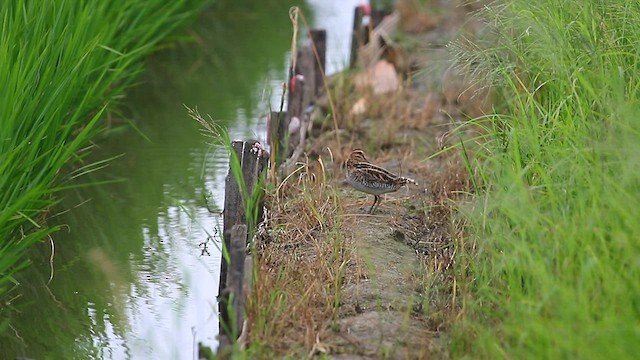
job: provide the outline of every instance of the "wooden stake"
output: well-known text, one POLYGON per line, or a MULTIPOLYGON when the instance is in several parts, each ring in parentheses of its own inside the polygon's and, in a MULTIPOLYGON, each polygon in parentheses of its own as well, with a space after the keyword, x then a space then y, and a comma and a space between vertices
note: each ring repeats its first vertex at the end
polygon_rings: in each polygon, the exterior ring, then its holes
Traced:
POLYGON ((315 84, 315 88, 313 93, 313 97, 317 97, 324 90, 324 81, 326 65, 326 50, 327 32, 323 29, 311 29, 309 32, 314 58, 313 65, 314 63, 315 84))
POLYGON ((363 10, 362 6, 357 6, 354 11, 354 18, 353 25, 351 46, 350 55, 350 68, 354 68, 357 62, 358 52, 359 48, 364 44, 365 36, 365 29, 363 25, 364 10, 363 10))
POLYGON ((245 266, 246 245, 247 233, 247 225, 234 225, 231 231, 231 247, 229 252, 231 261, 229 271, 226 279, 228 294, 231 301, 231 307, 225 310, 232 313, 228 313, 228 318, 233 321, 230 325, 231 336, 235 339, 241 334, 244 320, 244 301, 243 286, 245 266))
POLYGON ((278 112, 274 111, 269 114, 270 138, 270 147, 275 167, 276 168, 281 164, 288 155, 287 152, 289 140, 288 128, 289 126, 289 118, 287 112, 278 112))
POLYGON ((249 238, 253 233, 258 221, 263 218, 263 189, 257 189, 258 193, 254 193, 268 164, 269 154, 258 141, 233 141, 229 172, 225 180, 225 192, 223 230, 223 258, 221 262, 219 293, 218 297, 220 316, 220 350, 229 345, 240 335, 242 319, 238 320, 237 311, 244 311, 243 303, 236 304, 237 301, 243 301, 242 294, 242 280, 244 269, 244 254, 249 238), (239 165, 235 174, 233 169, 239 165), (254 208, 246 208, 250 204, 254 208), (231 308, 234 312, 230 313, 231 308))

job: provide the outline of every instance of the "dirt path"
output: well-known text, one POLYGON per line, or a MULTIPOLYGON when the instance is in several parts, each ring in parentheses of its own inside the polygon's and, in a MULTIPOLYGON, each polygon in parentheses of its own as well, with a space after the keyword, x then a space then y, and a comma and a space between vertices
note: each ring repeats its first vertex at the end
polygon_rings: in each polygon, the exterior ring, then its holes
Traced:
POLYGON ((421 287, 422 264, 412 248, 398 241, 394 236, 394 230, 385 223, 392 218, 385 214, 386 219, 379 217, 358 219, 353 230, 358 234, 356 242, 357 251, 360 261, 357 280, 344 286, 342 292, 343 299, 340 310, 339 329, 324 341, 333 345, 332 352, 336 358, 349 359, 367 357, 379 358, 384 357, 404 357, 417 349, 428 349, 430 336, 428 326, 422 318, 413 314, 422 302, 418 295, 421 287))
MULTIPOLYGON (((434 24, 435 28, 411 34, 403 32, 397 46, 417 70, 396 94, 379 96, 357 92, 348 99, 344 111, 359 101, 364 101, 371 106, 363 116, 354 117, 348 138, 349 148, 367 149, 371 161, 392 171, 417 180, 419 184, 388 195, 374 215, 365 214, 373 196, 356 192, 344 184, 342 172, 336 175, 345 203, 345 217, 352 217, 355 221, 343 223, 343 232, 351 234, 358 258, 357 264, 343 286, 338 321, 323 334, 321 343, 316 346, 319 352, 331 354, 334 359, 422 358, 445 357, 449 346, 446 331, 450 321, 457 311, 449 269, 454 255, 453 239, 463 226, 451 215, 451 200, 457 191, 470 189, 462 162, 456 151, 425 162, 428 155, 438 151, 446 143, 448 132, 468 116, 479 116, 484 110, 484 94, 473 94, 462 77, 456 75, 444 45, 462 34, 471 38, 480 27, 469 18, 469 12, 475 10, 450 1, 434 2, 429 13, 407 9, 401 24, 421 20, 434 24)), ((322 140, 319 146, 328 146, 322 140)))
POLYGON ((463 223, 453 214, 452 205, 459 192, 471 190, 460 151, 449 151, 430 160, 431 155, 469 135, 462 132, 451 132, 467 118, 481 115, 486 107, 484 94, 476 92, 454 71, 446 44, 460 36, 472 39, 481 27, 468 17, 474 9, 455 1, 429 1, 418 7, 411 7, 413 0, 399 0, 400 28, 393 36, 381 68, 391 69, 392 75, 405 74, 399 86, 391 91, 377 94, 370 88, 371 67, 335 75, 330 85, 333 102, 318 100, 310 140, 305 150, 306 162, 278 186, 277 192, 269 199, 271 212, 268 228, 259 242, 258 275, 253 298, 248 299, 249 343, 260 355, 306 357, 327 356, 338 359, 397 359, 446 358, 449 352, 448 329, 461 308, 456 302, 455 282, 451 267, 456 251, 455 240, 462 236, 463 223), (406 187, 386 196, 373 216, 366 213, 374 197, 355 191, 346 184, 343 163, 347 154, 355 148, 363 149, 370 161, 391 171, 416 180, 419 185, 406 187), (329 113, 338 114, 334 122, 329 113))

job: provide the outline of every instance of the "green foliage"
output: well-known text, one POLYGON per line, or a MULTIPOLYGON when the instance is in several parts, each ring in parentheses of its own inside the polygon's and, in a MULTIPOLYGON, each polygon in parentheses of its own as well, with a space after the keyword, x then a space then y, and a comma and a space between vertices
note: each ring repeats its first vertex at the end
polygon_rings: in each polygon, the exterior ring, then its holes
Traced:
POLYGON ((489 117, 492 141, 483 145, 486 151, 479 154, 485 191, 479 195, 474 207, 466 210, 476 236, 476 249, 458 258, 458 270, 469 282, 463 292, 467 295, 464 315, 455 330, 454 354, 488 358, 633 358, 640 350, 640 231, 636 221, 640 218, 640 163, 640 124, 637 117, 640 112, 640 1, 567 1, 551 0, 536 2, 516 0, 483 13, 492 23, 493 32, 486 43, 474 44, 473 49, 459 43, 452 46, 462 63, 496 87, 502 114, 489 117))
POLYGON ((0 299, 4 296, 12 279, 11 274, 25 265, 24 254, 28 247, 57 229, 45 225, 46 211, 56 202, 54 195, 69 179, 93 171, 103 165, 84 162, 90 140, 100 132, 102 115, 113 106, 142 69, 142 59, 156 48, 159 42, 198 9, 204 0, 161 1, 157 0, 148 1, 122 0, 111 2, 79 1, 38 1, 16 0, 3 3, 0 9, 1 26, 0 35, 0 86, 2 93, 0 97, 0 299), (66 170, 75 168, 77 170, 66 175, 66 170))

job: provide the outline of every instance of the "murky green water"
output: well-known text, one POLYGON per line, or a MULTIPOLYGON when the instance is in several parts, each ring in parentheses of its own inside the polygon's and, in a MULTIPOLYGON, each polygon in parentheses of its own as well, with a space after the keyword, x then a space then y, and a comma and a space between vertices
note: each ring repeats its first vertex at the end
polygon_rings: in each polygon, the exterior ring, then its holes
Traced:
MULTIPOLYGON (((0 338, 0 360, 24 356, 36 359, 193 359, 197 342, 216 348, 218 325, 216 301, 220 255, 218 248, 220 239, 215 230, 221 222, 219 214, 223 201, 227 161, 225 151, 208 146, 197 124, 188 117, 184 105, 195 107, 229 127, 232 138, 264 138, 264 118, 270 103, 278 103, 285 71, 291 31, 288 10, 292 3, 278 0, 229 2, 206 10, 189 34, 193 40, 169 48, 150 60, 140 85, 128 94, 123 107, 123 115, 134 120, 139 130, 124 129, 115 122, 109 137, 98 143, 94 153, 95 160, 122 155, 109 163, 106 169, 86 177, 85 181, 122 180, 113 184, 79 189, 65 193, 59 210, 74 208, 51 219, 66 226, 54 236, 55 251, 53 279, 49 282, 51 244, 43 244, 36 252, 37 261, 21 278, 24 291, 9 327, 0 338), (206 195, 211 195, 210 210, 204 200, 206 195)), ((315 23, 329 30, 329 70, 334 71, 345 63, 353 1, 349 5, 338 0, 324 2, 310 1, 312 9, 323 15, 315 23)))

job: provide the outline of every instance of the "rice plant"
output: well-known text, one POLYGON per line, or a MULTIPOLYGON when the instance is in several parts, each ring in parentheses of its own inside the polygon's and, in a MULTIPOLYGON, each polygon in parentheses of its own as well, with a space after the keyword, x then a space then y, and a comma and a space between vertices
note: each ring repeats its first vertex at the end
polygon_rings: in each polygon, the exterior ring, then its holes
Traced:
POLYGON ((47 210, 57 202, 55 194, 69 185, 69 180, 100 168, 101 164, 90 164, 85 161, 91 142, 104 127, 102 120, 107 112, 112 111, 127 87, 131 86, 142 69, 144 57, 156 49, 161 41, 199 9, 205 0, 152 1, 119 0, 114 2, 72 1, 63 0, 43 1, 16 0, 4 2, 0 10, 0 88, 2 92, 0 98, 0 298, 4 298, 8 290, 18 283, 12 274, 28 263, 23 256, 29 247, 58 228, 47 225, 47 210))

